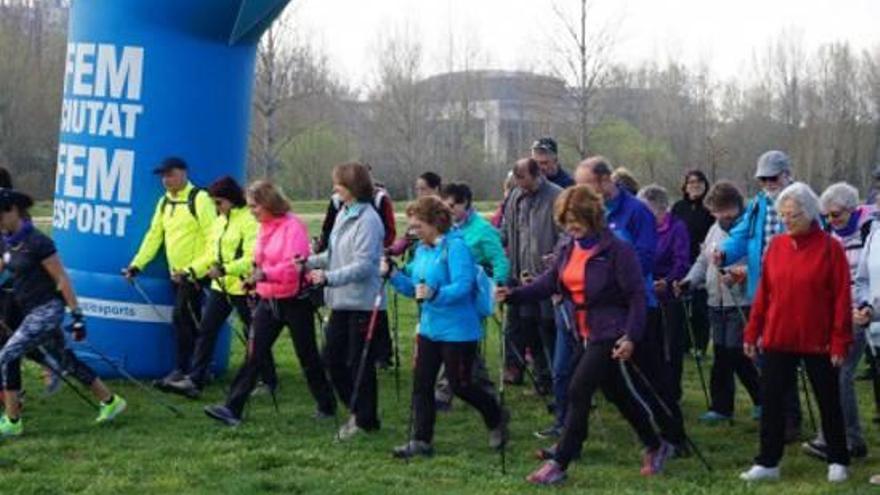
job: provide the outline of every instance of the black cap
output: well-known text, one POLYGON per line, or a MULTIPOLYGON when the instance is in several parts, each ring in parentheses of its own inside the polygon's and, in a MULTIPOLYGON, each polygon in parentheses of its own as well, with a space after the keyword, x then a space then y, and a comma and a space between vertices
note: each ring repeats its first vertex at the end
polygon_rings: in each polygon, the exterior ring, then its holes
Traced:
POLYGON ((548 152, 553 154, 557 154, 557 143, 553 138, 549 137, 542 137, 534 142, 531 147, 532 150, 536 150, 541 151, 548 152))
POLYGON ((161 175, 166 173, 173 169, 187 170, 187 166, 186 162, 182 159, 177 157, 168 157, 163 159, 157 167, 153 169, 153 173, 157 175, 161 175))
POLYGON ((15 189, 0 188, 0 211, 9 211, 14 205, 20 209, 30 209, 33 205, 33 201, 31 197, 21 192, 14 190, 15 189))

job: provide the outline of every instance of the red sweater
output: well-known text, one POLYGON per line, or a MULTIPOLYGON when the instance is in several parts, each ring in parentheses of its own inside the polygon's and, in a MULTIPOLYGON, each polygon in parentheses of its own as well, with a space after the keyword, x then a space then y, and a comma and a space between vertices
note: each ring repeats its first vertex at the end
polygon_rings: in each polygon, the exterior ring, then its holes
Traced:
POLYGON ((814 225, 809 232, 799 235, 782 234, 773 238, 766 252, 761 276, 744 338, 746 343, 754 345, 761 336, 763 350, 810 354, 826 354, 845 357, 852 341, 851 300, 849 267, 842 247, 827 234, 814 225))

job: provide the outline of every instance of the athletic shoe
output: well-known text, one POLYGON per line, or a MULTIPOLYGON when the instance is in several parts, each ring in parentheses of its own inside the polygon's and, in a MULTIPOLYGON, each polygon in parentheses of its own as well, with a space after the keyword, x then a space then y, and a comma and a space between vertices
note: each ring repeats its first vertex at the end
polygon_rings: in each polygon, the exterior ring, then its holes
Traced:
POLYGON ((539 439, 544 439, 546 440, 555 439, 561 436, 562 427, 555 424, 549 427, 542 430, 537 431, 532 434, 539 439))
POLYGON ((738 476, 741 480, 749 482, 759 481, 778 480, 780 477, 780 467, 766 467, 756 464, 747 471, 743 472, 738 476))
POLYGON ((709 410, 700 416, 699 420, 706 423, 715 424, 723 422, 732 422, 732 416, 722 414, 712 410, 709 410))
POLYGON ((225 424, 227 426, 233 427, 237 426, 241 423, 241 419, 234 414, 229 408, 224 405, 209 405, 204 408, 205 414, 210 417, 225 424))
POLYGON ((833 464, 828 465, 828 471, 827 478, 830 483, 840 483, 844 482, 848 480, 848 469, 846 466, 839 464, 833 464))
POLYGON ((488 444, 490 448, 498 450, 507 443, 509 435, 508 426, 510 419, 510 412, 506 409, 502 409, 501 416, 501 420, 498 426, 490 431, 488 444))
POLYGON ((761 417, 762 417, 763 409, 761 405, 757 405, 752 407, 751 418, 752 419, 756 421, 760 421, 761 417))
POLYGON ((44 390, 42 396, 44 397, 48 397, 55 394, 60 389, 61 383, 60 377, 54 372, 47 368, 43 368, 43 376, 44 390))
POLYGON ((394 448, 392 454, 395 458, 406 459, 412 458, 417 456, 430 457, 434 454, 432 445, 426 442, 415 440, 411 440, 405 444, 394 448))
POLYGON ((172 382, 181 380, 185 374, 178 370, 174 370, 164 377, 160 379, 153 382, 153 386, 160 390, 167 392, 171 391, 169 384, 172 382))
POLYGON ((530 474, 526 478, 527 482, 537 485, 545 485, 543 486, 556 485, 566 480, 566 473, 555 460, 548 460, 541 465, 538 469, 530 474))
POLYGON ((110 422, 117 416, 126 410, 127 406, 127 402, 121 397, 115 394, 114 393, 109 403, 105 403, 101 402, 100 404, 98 417, 95 419, 95 423, 100 424, 110 422))
POLYGON ((806 442, 802 443, 801 447, 803 452, 808 455, 823 461, 827 460, 828 449, 826 444, 818 442, 817 440, 811 440, 806 442))
POLYGON ((872 475, 869 479, 869 484, 874 485, 880 485, 880 474, 874 474, 876 475, 872 475))
POLYGON ((640 470, 641 476, 651 476, 659 474, 663 469, 666 462, 674 453, 675 449, 671 444, 662 440, 660 446, 655 449, 646 451, 643 456, 642 468, 640 470))
MULTIPOLYGON (((550 446, 550 447, 538 449, 535 453, 536 459, 543 461, 551 460, 555 460, 558 448, 558 443, 550 446)), ((572 460, 576 460, 581 459, 582 451, 579 447, 572 457, 572 460)))
POLYGON ((13 422, 4 414, 0 419, 0 437, 15 437, 20 436, 23 432, 23 421, 21 416, 17 421, 13 422))
POLYGON ((165 382, 169 391, 179 394, 191 399, 197 399, 200 395, 200 389, 189 376, 185 376, 178 380, 165 382))
POLYGON ((337 434, 337 440, 342 441, 346 441, 365 431, 357 425, 356 418, 353 414, 349 419, 339 430, 337 434))

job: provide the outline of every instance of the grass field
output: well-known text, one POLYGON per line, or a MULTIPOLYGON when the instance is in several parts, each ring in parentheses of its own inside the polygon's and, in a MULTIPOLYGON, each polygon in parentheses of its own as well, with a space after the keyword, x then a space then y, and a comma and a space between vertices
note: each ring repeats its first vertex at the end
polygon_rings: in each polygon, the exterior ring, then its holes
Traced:
MULTIPOLYGON (((297 493, 362 493, 495 494, 548 492, 527 486, 522 478, 538 464, 532 457, 535 449, 547 444, 532 437, 532 432, 551 421, 539 400, 527 394, 528 387, 507 387, 507 403, 513 413, 511 442, 508 449, 507 475, 501 475, 499 455, 487 449, 487 434, 477 413, 458 400, 450 413, 438 414, 434 458, 406 463, 391 459, 390 449, 406 438, 409 400, 414 307, 401 297, 402 370, 399 401, 396 396, 393 371, 380 371, 380 412, 383 430, 342 445, 333 441, 335 422, 312 420, 313 405, 287 335, 277 341, 275 351, 281 377, 280 414, 276 414, 267 395, 252 398, 243 425, 235 429, 223 428, 202 414, 203 405, 221 400, 230 374, 211 386, 201 401, 191 401, 174 396, 164 397, 185 411, 180 420, 150 401, 150 397, 128 383, 111 382, 128 400, 131 408, 113 424, 95 428, 92 411, 66 388, 50 398, 40 397, 40 385, 34 365, 26 366, 25 436, 0 445, 0 475, 8 493, 37 494, 202 493, 206 494, 297 493)), ((743 389, 737 393, 737 421, 731 426, 705 426, 695 420, 705 407, 693 361, 686 361, 684 410, 691 434, 716 469, 708 474, 695 458, 671 461, 663 476, 645 480, 638 475, 640 453, 634 434, 626 427, 616 410, 601 397, 582 459, 569 469, 569 482, 558 491, 569 493, 659 494, 738 493, 779 494, 866 493, 876 492, 865 482, 870 474, 880 471, 879 450, 871 451, 868 460, 854 463, 850 482, 833 488, 825 480, 825 466, 790 446, 782 463, 784 482, 749 487, 735 478, 756 453, 758 424, 747 418, 751 406, 743 389)), ((869 382, 858 382, 869 450, 877 445, 878 427, 870 423, 869 382)), ((491 324, 486 344, 489 366, 498 377, 498 328, 491 324)), ((233 343, 233 369, 241 362, 242 348, 233 343)), ((318 219, 310 219, 310 229, 315 233, 318 219)))

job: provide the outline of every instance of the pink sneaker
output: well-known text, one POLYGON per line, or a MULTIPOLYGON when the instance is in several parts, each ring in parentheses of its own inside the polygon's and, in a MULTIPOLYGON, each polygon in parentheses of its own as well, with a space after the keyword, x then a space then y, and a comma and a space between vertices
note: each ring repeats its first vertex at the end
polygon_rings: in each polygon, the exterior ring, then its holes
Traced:
POLYGON ((659 474, 662 471, 666 461, 674 453, 674 449, 671 444, 661 440, 661 444, 657 449, 646 451, 643 457, 642 466, 640 472, 641 476, 651 476, 659 474))
POLYGON ((526 479, 529 483, 536 485, 542 485, 546 486, 559 484, 566 479, 566 473, 555 460, 549 460, 544 463, 535 471, 528 475, 526 479))

